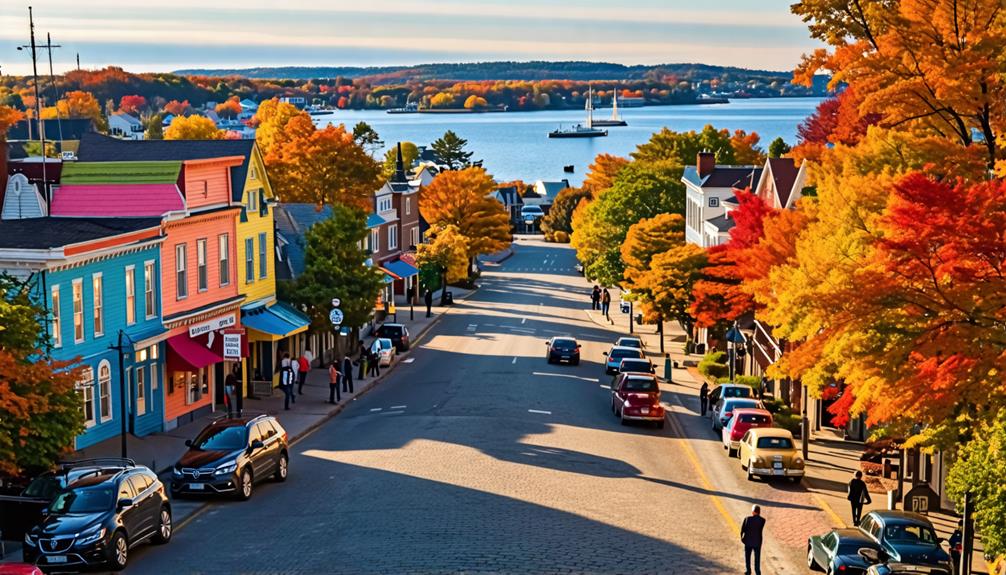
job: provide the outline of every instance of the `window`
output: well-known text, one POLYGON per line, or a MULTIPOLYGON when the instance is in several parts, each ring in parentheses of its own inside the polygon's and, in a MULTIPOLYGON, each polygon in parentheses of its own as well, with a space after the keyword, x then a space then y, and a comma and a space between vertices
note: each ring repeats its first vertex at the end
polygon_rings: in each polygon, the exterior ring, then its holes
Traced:
MULTIPOLYGON (((153 391, 157 391, 159 384, 159 370, 157 364, 152 364, 150 367, 150 389, 153 391)), ((156 349, 156 345, 155 347, 152 349, 156 349)))
POLYGON ((81 279, 75 279, 72 284, 73 294, 73 311, 74 333, 74 340, 78 343, 84 341, 84 324, 83 301, 83 288, 81 279))
POLYGON ((127 325, 133 325, 136 321, 136 305, 135 282, 135 270, 134 266, 127 266, 125 272, 126 307, 126 317, 127 325))
POLYGON ((369 247, 371 252, 375 253, 379 251, 379 240, 380 238, 379 229, 372 229, 370 236, 370 245, 369 247))
POLYGON ((60 300, 59 285, 53 285, 51 291, 52 331, 52 339, 54 347, 61 347, 61 329, 60 300))
POLYGON ((250 177, 253 181, 258 179, 256 166, 252 165, 250 172, 250 177))
POLYGON ((246 209, 248 213, 258 211, 258 190, 251 190, 247 192, 246 203, 246 209))
POLYGON ((259 250, 259 277, 264 279, 267 275, 267 265, 268 261, 266 257, 267 251, 267 233, 260 233, 258 238, 259 250))
POLYGON ((94 382, 94 374, 91 367, 86 367, 83 372, 81 380, 79 384, 83 402, 83 407, 85 423, 86 428, 94 425, 96 421, 93 392, 94 382))
POLYGON ((224 286, 229 285, 230 281, 229 254, 229 238, 228 234, 223 234, 218 237, 219 257, 219 268, 220 286, 224 286))
POLYGON ((99 364, 98 373, 99 400, 100 416, 100 421, 104 422, 112 419, 111 382, 111 373, 109 361, 105 360, 99 364))
POLYGON ((208 290, 207 252, 207 243, 206 239, 198 239, 196 243, 197 249, 197 290, 201 292, 208 290))
POLYGON ((418 226, 416 226, 410 229, 411 235, 411 244, 409 245, 416 246, 420 244, 419 234, 420 230, 418 226))
POLYGON ((709 207, 714 208, 718 208, 720 204, 719 203, 719 198, 717 197, 710 197, 709 200, 709 207))
POLYGON ((392 209, 392 201, 390 197, 381 198, 378 202, 378 211, 383 212, 388 211, 392 209))
POLYGON ((103 333, 103 279, 101 273, 92 274, 93 315, 93 326, 94 336, 99 338, 103 333))
POLYGON ((246 283, 254 283, 255 272, 254 259, 255 254, 254 239, 252 238, 248 238, 245 240, 246 262, 246 283))
POLYGON ((138 366, 135 371, 136 380, 135 403, 135 416, 143 416, 146 412, 146 379, 147 368, 144 366, 138 366))
POLYGON ((411 212, 411 198, 406 198, 405 201, 405 214, 410 216, 411 212))
POLYGON ((176 289, 177 299, 181 300, 187 297, 187 285, 186 262, 186 244, 176 244, 175 262, 176 272, 176 289))
POLYGON ((396 249, 398 246, 398 227, 393 225, 388 228, 388 249, 396 249))
POLYGON ((156 279, 153 261, 148 261, 144 263, 145 301, 145 314, 148 319, 155 317, 157 313, 155 298, 155 283, 156 279))

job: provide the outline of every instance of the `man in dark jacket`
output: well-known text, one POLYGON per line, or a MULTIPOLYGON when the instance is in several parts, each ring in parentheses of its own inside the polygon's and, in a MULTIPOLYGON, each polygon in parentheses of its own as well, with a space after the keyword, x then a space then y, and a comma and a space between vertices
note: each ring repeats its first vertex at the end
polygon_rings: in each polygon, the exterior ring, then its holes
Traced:
POLYGON ((763 531, 765 523, 765 519, 760 516, 760 505, 752 505, 752 514, 744 519, 741 526, 741 540, 744 545, 745 551, 745 575, 752 575, 751 562, 751 556, 754 555, 754 571, 755 575, 761 575, 760 564, 760 554, 763 541, 763 531))
POLYGON ((867 485, 862 479, 862 471, 856 471, 854 477, 850 482, 848 486, 848 493, 847 497, 851 505, 853 524, 858 526, 861 519, 864 503, 868 504, 872 503, 867 485))
POLYGON ((592 291, 591 297, 592 303, 592 310, 598 310, 600 306, 601 293, 600 289, 598 285, 594 285, 592 291))
POLYGON ((709 397, 708 398, 709 390, 709 386, 707 382, 703 381, 702 385, 700 388, 699 395, 701 411, 701 415, 704 416, 706 415, 708 409, 709 397))
POLYGON ((342 383, 342 391, 346 393, 354 393, 353 380, 353 363, 348 353, 343 360, 342 367, 343 365, 342 374, 343 372, 342 383))

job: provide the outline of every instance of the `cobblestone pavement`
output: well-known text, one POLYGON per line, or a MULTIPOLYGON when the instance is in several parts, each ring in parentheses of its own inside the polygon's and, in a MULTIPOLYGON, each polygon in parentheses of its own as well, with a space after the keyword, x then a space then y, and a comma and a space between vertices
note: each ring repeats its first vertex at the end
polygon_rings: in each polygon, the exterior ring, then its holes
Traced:
MULTIPOLYGON (((523 241, 517 254, 485 273, 481 289, 440 322, 413 353, 414 362, 399 365, 385 382, 292 448, 291 477, 285 484, 261 484, 250 502, 217 501, 178 531, 170 545, 137 549, 128 573, 628 573, 719 574, 743 572, 742 551, 735 528, 753 501, 765 504, 771 532, 764 554, 765 574, 805 573, 790 551, 798 535, 777 527, 783 513, 815 513, 800 488, 737 481, 733 467, 685 405, 675 417, 689 440, 680 439, 672 429, 620 425, 610 412, 601 360, 615 333, 591 322, 584 312, 588 285, 574 270, 573 252, 568 248, 523 241), (583 346, 580 366, 546 365, 544 339, 561 334, 576 335, 583 346)), ((666 395, 673 406, 673 385, 666 395)))

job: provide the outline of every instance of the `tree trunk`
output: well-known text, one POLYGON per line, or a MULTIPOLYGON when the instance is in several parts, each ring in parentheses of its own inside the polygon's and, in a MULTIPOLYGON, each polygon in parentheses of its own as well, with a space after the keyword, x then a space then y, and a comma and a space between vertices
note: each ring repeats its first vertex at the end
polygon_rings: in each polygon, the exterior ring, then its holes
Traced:
POLYGON ((444 306, 446 305, 447 281, 447 271, 444 267, 441 272, 441 277, 442 287, 440 299, 440 306, 444 306))

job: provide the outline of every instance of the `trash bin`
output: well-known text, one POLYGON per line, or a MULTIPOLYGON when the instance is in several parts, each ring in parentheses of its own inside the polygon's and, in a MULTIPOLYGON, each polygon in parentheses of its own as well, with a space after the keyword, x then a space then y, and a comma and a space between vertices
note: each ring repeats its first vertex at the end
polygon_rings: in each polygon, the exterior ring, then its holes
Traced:
POLYGON ((450 305, 454 304, 453 296, 453 292, 451 291, 447 291, 445 295, 445 304, 450 305))
POLYGON ((705 355, 706 345, 703 343, 696 343, 695 346, 695 354, 698 355, 705 355))
POLYGON ((642 313, 638 313, 635 317, 635 321, 637 325, 643 325, 643 315, 642 313))

